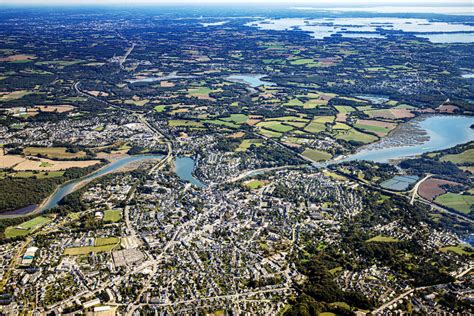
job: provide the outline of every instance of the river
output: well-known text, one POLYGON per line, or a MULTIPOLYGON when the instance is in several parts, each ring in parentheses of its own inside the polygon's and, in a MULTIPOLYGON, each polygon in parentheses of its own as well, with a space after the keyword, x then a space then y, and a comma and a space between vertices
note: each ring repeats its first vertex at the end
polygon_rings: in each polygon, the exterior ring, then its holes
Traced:
MULTIPOLYGON (((88 175, 78 179, 72 180, 60 186, 46 202, 46 203, 42 205, 39 211, 44 211, 52 208, 58 205, 59 202, 62 198, 76 190, 79 183, 86 184, 104 175, 120 168, 134 162, 155 159, 160 159, 164 157, 161 155, 156 155, 147 154, 143 155, 130 156, 117 160, 94 172, 88 175)), ((175 162, 176 166, 176 173, 181 180, 189 182, 198 187, 204 187, 204 184, 192 175, 195 165, 194 159, 187 157, 178 157, 175 162)))

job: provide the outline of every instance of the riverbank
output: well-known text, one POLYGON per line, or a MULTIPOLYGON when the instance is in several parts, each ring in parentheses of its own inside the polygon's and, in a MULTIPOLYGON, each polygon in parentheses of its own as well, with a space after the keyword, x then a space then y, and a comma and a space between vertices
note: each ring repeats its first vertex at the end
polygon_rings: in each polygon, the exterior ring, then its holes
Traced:
POLYGON ((339 160, 335 159, 325 165, 356 160, 365 160, 384 163, 388 163, 399 160, 417 156, 427 152, 446 149, 464 143, 474 140, 474 130, 470 128, 474 121, 474 117, 462 115, 421 115, 420 116, 406 123, 400 124, 394 131, 384 138, 377 142, 360 148, 356 153, 339 160))
POLYGON ((147 160, 163 159, 163 155, 142 155, 134 156, 126 155, 122 157, 116 157, 107 164, 91 173, 79 178, 70 180, 57 187, 53 193, 38 206, 31 210, 29 206, 29 212, 23 212, 20 214, 12 212, 9 212, 5 214, 0 214, 0 219, 23 217, 38 214, 57 205, 60 200, 66 195, 75 191, 86 185, 95 179, 108 174, 133 170, 136 169, 147 160))

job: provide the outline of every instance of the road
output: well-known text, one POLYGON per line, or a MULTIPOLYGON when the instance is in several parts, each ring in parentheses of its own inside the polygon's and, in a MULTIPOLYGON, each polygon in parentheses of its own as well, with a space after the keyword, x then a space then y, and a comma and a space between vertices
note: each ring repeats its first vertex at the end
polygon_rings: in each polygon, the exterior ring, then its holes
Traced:
POLYGON ((145 125, 154 136, 156 140, 163 140, 167 145, 168 150, 167 155, 156 164, 149 172, 150 174, 153 172, 162 168, 171 161, 172 155, 172 144, 170 140, 165 137, 162 133, 146 120, 143 114, 133 110, 126 108, 121 107, 107 101, 105 101, 85 92, 80 89, 80 81, 73 83, 74 89, 78 94, 91 99, 118 110, 128 112, 135 116, 141 123, 145 125))
POLYGON ((243 173, 227 181, 226 182, 226 183, 230 183, 238 181, 253 174, 265 173, 271 171, 288 169, 289 168, 295 168, 304 167, 307 165, 287 165, 285 166, 273 167, 269 168, 265 168, 250 170, 243 173))
POLYGON ((126 60, 133 50, 135 48, 136 44, 134 43, 133 42, 131 47, 130 47, 122 58, 119 64, 120 64, 120 68, 123 70, 125 70, 124 66, 123 65, 126 61, 126 60))
MULTIPOLYGON (((408 290, 390 301, 384 304, 378 308, 372 311, 372 314, 376 315, 381 313, 390 306, 396 303, 400 300, 416 291, 421 290, 423 290, 428 288, 431 286, 422 286, 424 287, 419 287, 408 290)), ((472 266, 469 266, 469 267, 461 272, 457 275, 454 277, 457 279, 463 276, 468 273, 472 270, 472 266)))
POLYGON ((416 183, 411 191, 412 191, 412 195, 410 203, 412 206, 414 203, 415 199, 418 195, 418 189, 421 184, 426 180, 432 176, 431 174, 427 174, 425 177, 416 183))
POLYGON ((170 307, 183 304, 190 304, 197 303, 202 301, 206 301, 220 299, 236 299, 241 297, 245 297, 259 294, 277 292, 285 291, 290 290, 290 287, 286 286, 285 287, 270 289, 260 290, 233 294, 221 295, 210 297, 199 298, 190 300, 171 302, 170 303, 154 304, 147 303, 146 305, 150 305, 158 307, 170 307))

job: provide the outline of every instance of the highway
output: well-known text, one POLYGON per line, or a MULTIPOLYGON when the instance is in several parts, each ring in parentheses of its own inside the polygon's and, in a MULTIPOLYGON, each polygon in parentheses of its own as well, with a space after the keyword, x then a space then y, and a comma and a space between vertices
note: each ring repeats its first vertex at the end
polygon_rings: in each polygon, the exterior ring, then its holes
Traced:
MULTIPOLYGON (((390 301, 384 304, 378 308, 372 311, 372 314, 376 315, 381 313, 390 306, 396 303, 400 300, 411 294, 416 291, 426 289, 432 286, 422 286, 424 287, 419 287, 410 289, 403 293, 402 293, 390 301)), ((457 279, 463 276, 468 273, 472 270, 472 265, 470 265, 470 266, 461 272, 457 275, 454 277, 457 279)))
POLYGON ((420 180, 416 183, 411 191, 412 191, 412 195, 411 199, 410 204, 413 205, 416 197, 418 197, 418 189, 421 184, 426 180, 432 176, 431 174, 427 174, 424 178, 420 180))

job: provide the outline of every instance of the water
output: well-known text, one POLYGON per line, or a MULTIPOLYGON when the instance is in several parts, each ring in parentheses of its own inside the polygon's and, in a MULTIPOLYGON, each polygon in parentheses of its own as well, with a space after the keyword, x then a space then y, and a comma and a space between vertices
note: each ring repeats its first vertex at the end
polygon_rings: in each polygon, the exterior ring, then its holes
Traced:
POLYGON ((175 72, 173 72, 169 74, 164 76, 155 77, 151 77, 136 79, 134 79, 126 80, 130 83, 149 83, 157 81, 163 81, 176 79, 187 78, 193 78, 194 76, 177 75, 177 73, 175 72))
POLYGON ((205 27, 214 26, 221 26, 229 22, 227 21, 221 21, 217 22, 203 23, 200 23, 201 25, 205 27))
POLYGON ((231 75, 226 78, 227 80, 235 82, 242 82, 247 84, 254 88, 262 85, 269 86, 275 85, 276 84, 268 81, 264 81, 260 80, 261 78, 265 77, 265 75, 259 74, 240 74, 238 75, 231 75))
POLYGON ((474 41, 474 33, 445 33, 443 34, 435 34, 419 35, 416 36, 426 38, 431 42, 434 43, 473 43, 474 41))
POLYGON ((372 17, 368 18, 324 18, 312 19, 294 18, 268 19, 246 23, 247 26, 257 27, 264 30, 278 30, 276 31, 299 29, 311 33, 311 36, 316 39, 323 39, 335 34, 339 34, 345 37, 383 37, 379 32, 379 28, 385 30, 393 30, 411 33, 419 37, 427 38, 434 43, 468 43, 473 42, 474 32, 474 26, 460 23, 432 22, 426 19, 404 18, 389 18, 372 17), (454 32, 471 32, 469 33, 452 33, 454 32))
POLYGON ((133 162, 140 161, 148 159, 160 159, 164 156, 160 155, 138 155, 136 156, 130 156, 117 160, 98 170, 84 177, 70 181, 60 186, 48 200, 41 208, 41 211, 47 210, 57 206, 59 201, 65 196, 73 192, 75 187, 78 183, 83 181, 87 183, 117 169, 129 164, 133 162))
MULTIPOLYGON (((426 131, 429 140, 409 146, 387 147, 377 148, 380 142, 367 146, 357 153, 341 160, 342 161, 364 160, 385 163, 390 161, 419 155, 428 152, 446 149, 474 140, 474 129, 469 127, 474 123, 474 117, 461 116, 437 115, 435 116, 429 116, 422 120, 418 124, 419 128, 426 131)), ((389 144, 391 134, 382 141, 389 144)))
POLYGON ((329 8, 307 7, 294 7, 293 9, 299 10, 303 10, 312 11, 310 10, 319 11, 348 12, 362 12, 385 13, 428 13, 448 15, 474 15, 474 10, 473 12, 472 6, 448 6, 450 7, 442 6, 375 6, 371 7, 369 6, 367 7, 339 7, 329 8))
MULTIPOLYGON (((131 163, 151 159, 160 159, 164 157, 161 155, 154 155, 151 154, 147 155, 142 155, 130 156, 117 160, 102 168, 84 177, 70 181, 60 186, 48 200, 45 205, 41 207, 41 211, 47 210, 57 206, 61 199, 74 191, 76 186, 79 182, 88 183, 108 173, 131 163)), ((176 164, 176 173, 181 180, 189 182, 199 187, 203 187, 206 186, 191 174, 194 170, 195 161, 188 157, 178 157, 175 162, 176 164)))
POLYGON ((198 179, 193 176, 193 172, 195 168, 195 160, 189 157, 177 157, 175 161, 176 173, 183 181, 186 181, 200 188, 205 187, 205 184, 203 183, 198 179))

